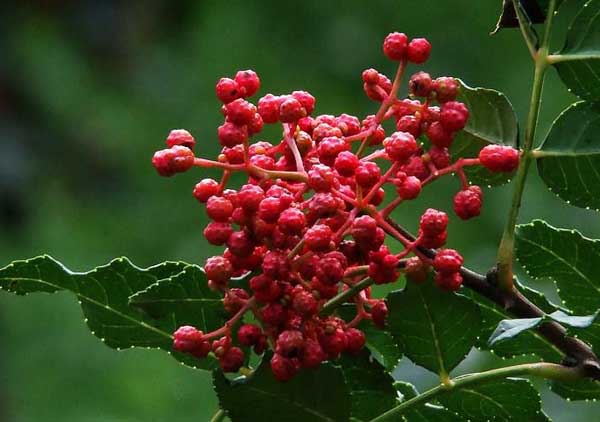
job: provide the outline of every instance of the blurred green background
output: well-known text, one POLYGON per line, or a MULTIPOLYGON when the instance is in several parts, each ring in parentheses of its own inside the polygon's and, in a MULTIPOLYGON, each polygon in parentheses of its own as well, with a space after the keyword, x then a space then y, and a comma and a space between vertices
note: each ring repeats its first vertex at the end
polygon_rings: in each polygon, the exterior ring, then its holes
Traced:
MULTIPOLYGON (((517 30, 504 30, 494 37, 489 36, 500 8, 501 0, 306 1, 289 3, 278 1, 52 1, 26 2, 6 0, 0 9, 0 264, 48 252, 74 270, 87 270, 124 254, 143 267, 168 259, 200 263, 216 251, 201 238, 205 215, 190 193, 194 183, 206 175, 192 172, 170 179, 159 178, 150 165, 151 153, 162 146, 169 129, 183 127, 195 134, 202 155, 213 156, 217 153, 216 128, 222 118, 213 85, 222 76, 233 76, 238 69, 252 68, 258 72, 263 83, 260 95, 306 89, 317 97, 317 113, 367 115, 377 108, 362 94, 360 72, 370 66, 390 74, 394 67, 381 53, 381 43, 386 33, 396 30, 428 38, 433 45, 432 58, 423 68, 436 76, 454 75, 473 85, 498 89, 509 96, 522 122, 527 110, 532 67, 517 30)), ((0 297, 0 421, 19 422, 42 421, 208 421, 217 405, 208 374, 188 369, 158 350, 113 351, 105 346, 87 330, 75 299, 67 294, 15 297, 2 293, 0 297)), ((492 265, 506 211, 511 186, 486 191, 483 217, 467 222, 452 220, 449 245, 463 251, 468 265, 483 271, 492 265)), ((596 213, 567 206, 544 188, 533 174, 528 185, 521 221, 542 218, 557 226, 578 228, 590 236, 600 236, 600 222, 596 213)), ((412 229, 425 206, 450 210, 457 183, 450 179, 428 189, 420 200, 396 213, 399 221, 412 229)), ((544 409, 557 421, 592 421, 600 406, 591 403, 569 404, 544 390, 544 409)), ((554 116, 574 100, 551 70, 546 86, 539 137, 543 137, 554 116)), ((435 383, 434 377, 404 361, 395 374, 424 388, 435 383)), ((476 363, 459 367, 457 373, 495 363, 487 354, 477 353, 476 363)), ((560 13, 555 38, 560 39, 570 13, 560 13)), ((534 284, 556 297, 550 282, 534 284)))

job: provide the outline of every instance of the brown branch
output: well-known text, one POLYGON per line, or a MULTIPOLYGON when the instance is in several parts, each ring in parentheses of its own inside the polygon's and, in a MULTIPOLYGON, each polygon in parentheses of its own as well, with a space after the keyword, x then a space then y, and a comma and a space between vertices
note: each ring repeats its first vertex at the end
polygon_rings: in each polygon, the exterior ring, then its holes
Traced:
MULTIPOLYGON (((460 270, 463 277, 463 284, 480 295, 490 300, 517 318, 531 318, 542 317, 546 314, 528 299, 515 287, 510 291, 499 288, 496 281, 496 268, 491 269, 485 276, 464 267, 460 270)), ((567 335, 567 330, 560 324, 556 322, 545 322, 538 327, 537 331, 565 354, 562 364, 570 367, 580 366, 588 377, 600 380, 600 361, 594 352, 587 344, 576 338, 567 335)), ((415 240, 414 236, 394 221, 388 217, 387 222, 396 230, 408 239, 415 240)), ((420 252, 430 258, 435 258, 436 250, 419 247, 420 252)))

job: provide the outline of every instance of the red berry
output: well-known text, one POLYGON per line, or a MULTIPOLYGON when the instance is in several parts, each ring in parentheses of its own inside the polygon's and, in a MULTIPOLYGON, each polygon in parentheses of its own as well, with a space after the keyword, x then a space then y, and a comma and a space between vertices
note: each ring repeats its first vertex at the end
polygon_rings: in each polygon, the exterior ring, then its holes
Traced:
POLYGON ((442 103, 456 99, 460 88, 460 84, 455 78, 449 77, 438 77, 434 82, 434 89, 436 92, 438 102, 442 103))
POLYGON ((354 220, 351 227, 351 234, 354 239, 359 243, 371 243, 376 236, 376 232, 378 227, 377 223, 371 216, 365 215, 354 220))
POLYGON ((508 146, 498 145, 488 145, 481 150, 479 154, 479 158, 483 166, 493 172, 511 172, 515 170, 519 163, 519 152, 518 150, 508 146))
POLYGON ((332 239, 333 233, 330 227, 322 224, 317 224, 308 229, 305 234, 304 237, 305 244, 308 249, 314 252, 319 252, 329 250, 332 239))
POLYGON ((430 208, 425 211, 420 220, 420 228, 423 232, 425 236, 435 236, 445 232, 448 224, 448 217, 446 213, 430 208))
POLYGON ((431 236, 424 235, 421 239, 420 245, 426 248, 437 248, 441 247, 446 243, 447 235, 447 231, 442 232, 436 235, 429 235, 431 236))
POLYGON ((335 257, 328 254, 322 258, 320 260, 316 269, 316 277, 323 283, 329 285, 335 284, 342 280, 345 270, 345 266, 343 262, 335 257))
POLYGON ((169 177, 177 173, 184 172, 191 168, 194 163, 194 153, 188 148, 180 145, 176 145, 171 148, 157 151, 152 158, 152 164, 161 176, 169 177))
POLYGON ((253 118, 252 119, 248 124, 247 128, 249 136, 251 136, 261 132, 264 126, 264 122, 260 114, 256 113, 255 113, 253 118))
POLYGON ((235 81, 243 90, 243 97, 248 97, 252 96, 259 90, 260 86, 260 80, 257 74, 252 70, 241 70, 236 73, 235 77, 235 81))
POLYGON ((316 314, 318 310, 318 303, 313 294, 306 290, 302 289, 294 294, 292 300, 292 305, 295 311, 304 316, 308 316, 316 314))
POLYGON ((239 126, 248 125, 253 119, 257 111, 256 107, 254 105, 242 98, 239 98, 229 103, 225 106, 228 120, 235 124, 239 126))
POLYGON ((415 138, 421 136, 421 119, 416 117, 412 115, 405 115, 401 117, 396 121, 396 130, 400 132, 407 132, 415 138))
POLYGON ((408 40, 407 36, 403 33, 394 32, 387 35, 384 41, 383 45, 383 49, 384 53, 388 58, 392 60, 399 61, 405 58, 405 56, 408 44, 408 40))
POLYGON ((304 339, 303 335, 300 331, 294 330, 286 330, 281 333, 278 337, 276 343, 275 353, 288 358, 293 357, 298 357, 301 355, 304 345, 304 339))
POLYGON ((376 69, 370 68, 362 72, 362 78, 363 82, 370 85, 374 85, 378 84, 379 80, 379 73, 376 69))
POLYGON ((193 136, 186 130, 182 129, 175 129, 170 132, 166 140, 166 145, 170 148, 176 145, 180 145, 192 149, 195 145, 195 140, 193 136))
POLYGON ((208 216, 215 221, 222 222, 226 222, 231 216, 233 212, 234 208, 232 203, 227 199, 223 197, 215 196, 211 196, 208 200, 206 204, 206 211, 208 216))
POLYGON ((403 162, 407 161, 411 156, 417 153, 419 148, 414 137, 410 133, 397 131, 383 141, 384 148, 389 158, 394 161, 403 162))
POLYGON ((293 235, 300 234, 306 225, 306 220, 305 216, 303 212, 296 208, 289 208, 280 214, 277 224, 279 228, 284 234, 293 235))
POLYGON ((355 116, 350 115, 346 114, 342 114, 336 118, 336 123, 337 127, 341 130, 344 136, 351 136, 356 134, 360 132, 360 120, 355 116))
POLYGON ((224 245, 228 238, 233 232, 233 230, 230 223, 216 222, 210 222, 204 230, 203 234, 209 243, 213 245, 220 246, 224 245))
POLYGON ((418 155, 414 155, 416 156, 411 157, 407 164, 401 165, 401 171, 409 176, 414 176, 418 178, 422 181, 428 178, 430 174, 430 170, 426 165, 422 157, 418 155))
POLYGON ((279 109, 281 102, 281 98, 277 96, 271 94, 267 94, 258 101, 258 112, 262 118, 265 123, 274 123, 279 121, 279 109))
POLYGON ((261 317, 264 323, 273 326, 277 326, 282 323, 283 323, 286 317, 286 311, 280 303, 271 303, 264 307, 261 311, 261 317))
POLYGON ((283 382, 287 381, 295 376, 299 372, 300 368, 300 362, 298 358, 287 358, 282 356, 278 354, 274 354, 270 362, 271 368, 274 376, 277 381, 283 382))
POLYGON ((244 126, 239 126, 231 122, 225 122, 224 124, 218 127, 217 134, 220 142, 222 146, 229 147, 233 147, 237 145, 242 144, 248 139, 248 129, 244 126))
POLYGON ((469 111, 463 103, 455 101, 448 101, 441 105, 440 122, 446 130, 452 132, 460 130, 464 128, 467 122, 469 115, 469 111))
POLYGON ((409 61, 416 64, 421 64, 428 60, 430 54, 431 48, 431 44, 424 38, 416 38, 411 40, 407 48, 406 52, 408 60, 409 61))
POLYGON ((225 372, 237 372, 242 366, 244 362, 244 353, 241 348, 235 347, 230 347, 219 359, 219 363, 224 373, 225 372))
POLYGON ((292 96, 288 96, 287 98, 282 101, 279 107, 279 116, 281 121, 285 123, 291 123, 296 122, 307 115, 307 111, 302 105, 302 103, 292 96))
POLYGON ((316 101, 314 96, 309 93, 305 91, 292 91, 292 97, 296 99, 302 106, 307 114, 310 115, 314 110, 316 101))
POLYGON ((193 191, 193 195, 198 201, 202 203, 206 203, 211 196, 218 194, 219 190, 219 183, 213 179, 207 178, 202 180, 196 184, 193 191))
POLYGON ((351 177, 354 173, 359 164, 359 159, 355 154, 350 151, 344 151, 339 153, 335 160, 334 165, 337 172, 341 175, 345 177, 351 177))
POLYGON ((461 255, 456 251, 452 249, 444 249, 439 251, 438 251, 433 262, 433 266, 437 272, 451 273, 458 272, 463 264, 463 259, 461 255))
POLYGON ((435 277, 435 282, 437 286, 443 290, 450 291, 457 291, 460 287, 463 280, 461 274, 457 272, 451 273, 446 273, 438 272, 435 277))
POLYGON ((385 325, 386 319, 387 319, 388 311, 386 304, 384 300, 378 300, 371 308, 371 316, 374 324, 382 329, 385 325))
POLYGON ((261 328, 254 324, 243 324, 239 329, 237 334, 237 338, 239 343, 245 346, 253 346, 259 343, 262 336, 262 332, 261 328))
POLYGON ((453 203, 454 203, 454 211, 462 220, 467 220, 480 214, 482 203, 482 190, 477 186, 470 186, 469 188, 460 191, 455 195, 453 203))
POLYGON ((351 353, 355 354, 359 352, 364 346, 366 341, 365 334, 361 331, 355 328, 350 328, 345 331, 346 337, 347 342, 345 351, 351 353))
POLYGON ((427 73, 422 71, 412 75, 409 81, 409 89, 410 93, 416 96, 423 97, 428 97, 431 93, 434 86, 431 76, 427 73))
POLYGON ((267 197, 260 202, 258 212, 258 216, 263 220, 268 223, 273 223, 277 221, 281 212, 282 206, 280 199, 275 197, 267 197))
POLYGON ((210 343, 203 339, 203 333, 192 326, 181 326, 173 333, 174 341, 173 346, 175 350, 182 352, 191 354, 199 358, 206 357, 210 350, 210 343))
POLYGON ((307 368, 314 368, 319 366, 327 357, 318 341, 309 338, 305 340, 304 352, 302 358, 302 367, 307 368))
POLYGON ((245 303, 249 298, 249 294, 244 290, 240 288, 233 288, 228 290, 225 294, 223 301, 223 305, 226 312, 232 315, 239 311, 245 303))
POLYGON ((285 254, 281 252, 277 251, 268 251, 264 256, 262 264, 262 268, 264 275, 282 281, 289 279, 289 273, 290 269, 288 260, 285 254))
POLYGON ((221 78, 216 85, 216 94, 219 100, 226 104, 231 102, 236 99, 241 97, 240 87, 237 82, 229 78, 221 78))
POLYGON ((224 284, 228 282, 233 274, 233 267, 230 261, 226 258, 222 256, 214 256, 207 259, 204 268, 207 278, 219 284, 224 284))
POLYGON ((417 284, 420 284, 426 281, 428 277, 429 269, 421 260, 421 259, 415 256, 408 259, 406 262, 404 269, 404 273, 407 279, 417 284))
POLYGON ((308 185, 317 192, 329 192, 333 188, 339 187, 339 183, 333 171, 330 167, 323 165, 317 165, 313 166, 308 173, 308 185))
POLYGON ((415 199, 420 194, 421 190, 421 180, 414 176, 407 176, 400 184, 397 189, 398 195, 403 199, 408 200, 415 199))
POLYGON ((450 131, 445 128, 439 121, 435 121, 431 123, 427 129, 426 134, 429 139, 431 143, 440 148, 446 148, 450 146, 454 138, 454 134, 450 131))
POLYGON ((355 177, 356 183, 364 189, 367 189, 373 186, 380 180, 381 176, 381 170, 377 164, 373 162, 369 161, 360 162, 360 163, 355 172, 355 177))
POLYGON ((342 139, 338 137, 332 137, 330 136, 322 139, 317 148, 317 153, 321 162, 322 163, 328 166, 333 166, 336 158, 341 152, 349 150, 349 145, 342 139))
POLYGON ((245 257, 251 254, 254 249, 254 245, 252 241, 248 235, 245 231, 238 231, 232 233, 227 240, 226 244, 231 253, 239 257, 245 257))
POLYGON ((258 210, 260 204, 265 197, 263 189, 258 186, 254 185, 243 185, 238 194, 238 200, 241 207, 247 212, 252 213, 258 210))
POLYGON ((347 345, 347 341, 345 332, 340 328, 334 328, 331 333, 327 333, 327 329, 323 334, 319 336, 319 341, 324 351, 330 358, 334 358, 338 357, 340 353, 344 351, 347 345))
POLYGON ((428 151, 429 157, 431 161, 437 169, 441 169, 450 166, 450 156, 449 152, 447 148, 440 148, 434 145, 428 151))

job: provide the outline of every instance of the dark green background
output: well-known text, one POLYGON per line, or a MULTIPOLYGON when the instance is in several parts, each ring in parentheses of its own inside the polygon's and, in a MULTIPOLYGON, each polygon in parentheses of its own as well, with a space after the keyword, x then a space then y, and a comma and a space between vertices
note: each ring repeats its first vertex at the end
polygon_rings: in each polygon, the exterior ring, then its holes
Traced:
MULTIPOLYGON (((377 108, 362 94, 360 72, 370 66, 390 74, 395 67, 381 54, 381 42, 388 32, 398 30, 413 36, 426 36, 433 45, 432 59, 423 67, 435 76, 454 75, 474 86, 492 87, 508 94, 522 122, 527 111, 532 67, 518 30, 505 30, 490 38, 501 0, 309 1, 192 1, 112 2, 68 1, 3 2, 0 16, 0 264, 48 252, 74 270, 86 270, 123 254, 142 267, 168 259, 200 263, 215 251, 200 236, 206 217, 189 192, 197 179, 207 176, 197 171, 170 179, 158 178, 149 161, 171 128, 187 127, 196 137, 200 153, 213 157, 218 149, 215 132, 222 117, 213 90, 217 78, 250 67, 262 78, 261 94, 306 89, 317 97, 317 113, 366 115, 377 108)), ((185 368, 163 352, 142 350, 117 352, 106 347, 87 330, 75 300, 67 294, 19 298, 0 293, 0 420, 14 422, 47 421, 202 421, 208 419, 217 406, 208 374, 185 368)), ((468 265, 484 271, 491 266, 506 213, 510 187, 486 190, 483 217, 466 223, 452 219, 449 244, 464 253, 468 265)), ((578 228, 589 236, 600 235, 600 226, 597 213, 567 206, 541 185, 534 173, 527 188, 521 221, 542 217, 557 226, 578 228)), ((449 179, 427 189, 422 198, 397 212, 398 220, 412 229, 426 205, 449 210, 458 183, 449 179)), ((556 114, 574 100, 550 70, 538 134, 541 139, 556 114)), ((543 395, 545 409, 558 421, 589 421, 600 406, 591 404, 567 404, 547 391, 543 395)), ((404 361, 397 376, 426 388, 436 379, 404 361)), ((476 364, 460 366, 458 373, 494 363, 482 353, 476 364)), ((557 39, 566 26, 564 16, 558 16, 557 39)), ((538 287, 552 290, 550 283, 536 283, 538 287)))

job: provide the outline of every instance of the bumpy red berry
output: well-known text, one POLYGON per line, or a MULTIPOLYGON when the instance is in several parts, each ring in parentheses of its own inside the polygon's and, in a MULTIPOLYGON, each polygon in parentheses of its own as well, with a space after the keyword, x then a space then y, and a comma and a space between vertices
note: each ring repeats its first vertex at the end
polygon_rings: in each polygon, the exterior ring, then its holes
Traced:
POLYGON ((216 85, 216 94, 219 100, 226 104, 231 102, 235 100, 241 96, 240 87, 237 82, 229 78, 221 78, 216 85))
POLYGON ((479 154, 479 158, 482 165, 494 172, 511 172, 515 170, 519 163, 519 151, 509 146, 495 145, 488 145, 481 150, 479 154))
POLYGON ((202 180, 196 184, 193 191, 193 195, 198 201, 202 203, 206 203, 210 197, 217 194, 219 190, 219 183, 212 179, 207 178, 202 180))
POLYGON ((170 148, 176 145, 180 145, 192 149, 195 145, 195 139, 187 130, 183 129, 175 129, 170 132, 166 140, 166 145, 170 148))
POLYGON ((459 271, 463 263, 463 259, 461 255, 456 251, 452 249, 443 249, 438 252, 433 262, 433 266, 436 271, 447 273, 451 273, 459 271))
POLYGON ((422 216, 420 222, 420 228, 426 236, 433 236, 438 235, 446 231, 448 223, 448 217, 446 213, 430 208, 425 211, 425 212, 422 216))
POLYGON ((383 50, 385 55, 390 59, 395 61, 399 61, 405 58, 406 52, 408 45, 408 37, 403 33, 393 32, 386 36, 383 45, 383 50))
POLYGON ((331 244, 333 233, 330 227, 326 225, 322 224, 317 224, 307 230, 304 237, 305 244, 308 249, 314 252, 318 252, 325 251, 329 249, 331 244))
POLYGON ((445 129, 451 132, 457 131, 463 129, 467 122, 469 115, 469 111, 463 103, 455 101, 448 101, 441 106, 440 118, 440 122, 445 129))
POLYGON ((219 359, 219 363, 224 373, 225 372, 237 372, 242 366, 244 362, 244 353, 241 348, 235 347, 230 347, 219 359))
POLYGON ((455 212, 461 219, 466 220, 477 216, 480 214, 482 203, 482 192, 480 187, 476 186, 470 186, 469 188, 459 191, 455 196, 453 202, 455 212))
POLYGON ((411 40, 407 47, 406 53, 409 61, 416 64, 421 64, 427 61, 429 57, 431 49, 431 44, 424 38, 416 38, 411 40))
POLYGON ((243 93, 242 97, 248 97, 252 96, 259 90, 260 86, 260 80, 257 74, 252 70, 241 70, 236 73, 235 77, 235 81, 240 88, 241 88, 243 93))
POLYGON ((152 164, 161 176, 169 177, 177 173, 184 172, 191 168, 194 164, 194 153, 188 148, 180 145, 176 145, 170 148, 162 150, 155 153, 152 160, 152 164))
POLYGON ((192 326, 183 326, 178 328, 173 335, 174 341, 173 345, 175 350, 182 352, 191 354, 199 358, 203 358, 207 356, 210 351, 210 343, 203 338, 203 333, 192 326))

